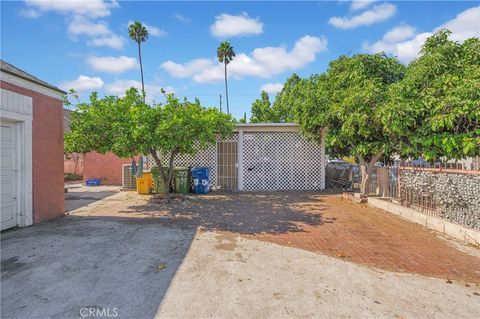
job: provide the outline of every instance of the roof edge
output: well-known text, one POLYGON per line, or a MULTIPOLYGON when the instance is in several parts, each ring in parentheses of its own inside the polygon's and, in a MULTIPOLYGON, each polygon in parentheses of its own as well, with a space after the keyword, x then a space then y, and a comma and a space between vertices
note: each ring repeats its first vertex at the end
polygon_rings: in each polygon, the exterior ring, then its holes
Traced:
POLYGON ((39 79, 36 77, 26 72, 3 60, 1 60, 0 67, 1 72, 11 75, 24 80, 35 84, 55 91, 64 95, 68 93, 57 87, 39 79), (3 66, 6 64, 12 68, 12 70, 9 69, 3 66), (24 73, 25 75, 21 74, 24 73))

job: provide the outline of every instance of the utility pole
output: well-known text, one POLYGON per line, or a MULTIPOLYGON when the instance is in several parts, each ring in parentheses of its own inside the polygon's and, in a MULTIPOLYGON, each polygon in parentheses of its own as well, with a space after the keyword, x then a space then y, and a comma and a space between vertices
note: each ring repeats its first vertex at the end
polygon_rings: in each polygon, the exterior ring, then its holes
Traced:
POLYGON ((220 112, 222 112, 222 94, 220 94, 220 104, 219 109, 220 107, 220 112))

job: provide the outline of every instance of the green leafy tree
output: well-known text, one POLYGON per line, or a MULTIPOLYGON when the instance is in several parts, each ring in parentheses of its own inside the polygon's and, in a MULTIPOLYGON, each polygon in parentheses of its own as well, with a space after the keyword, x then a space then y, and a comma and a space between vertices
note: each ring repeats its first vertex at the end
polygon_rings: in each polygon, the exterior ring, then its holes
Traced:
POLYGON ((268 93, 262 90, 260 99, 256 99, 252 104, 251 108, 251 112, 250 123, 256 123, 275 122, 275 116, 270 102, 268 93))
POLYGON ((385 131, 381 117, 388 99, 388 89, 391 84, 400 80, 404 75, 405 67, 394 58, 390 58, 383 54, 360 54, 351 57, 342 56, 331 62, 325 74, 313 77, 305 82, 301 81, 298 92, 302 95, 296 103, 295 117, 305 134, 315 140, 320 141, 323 134, 327 149, 332 156, 340 157, 353 155, 357 157, 362 171, 361 191, 366 193, 366 188, 371 178, 375 163, 386 153, 390 152, 393 146, 390 137, 385 131))
POLYGON ((467 157, 480 155, 480 40, 476 38, 467 39, 463 44, 448 39, 451 31, 441 30, 427 39, 422 49, 420 57, 409 65, 403 80, 393 85, 390 91, 390 101, 384 110, 383 117, 386 130, 396 137, 396 142, 400 147, 400 154, 404 157, 422 157, 428 160, 445 159, 461 159, 467 157))
MULTIPOLYGON (((161 179, 166 185, 170 185, 172 179, 174 159, 180 154, 193 154, 215 143, 217 137, 225 137, 231 134, 233 127, 233 120, 230 115, 222 113, 216 109, 203 107, 197 99, 193 102, 182 100, 171 94, 167 95, 165 104, 149 105, 143 101, 143 97, 136 89, 132 88, 126 92, 124 97, 108 96, 100 99, 96 93, 91 94, 89 103, 78 104, 76 111, 72 113, 71 124, 71 132, 65 135, 65 147, 71 152, 86 153, 92 151, 96 151, 100 153, 112 152, 122 158, 132 158, 140 154, 150 154, 154 159, 158 168, 161 179), (162 158, 168 159, 168 174, 163 169, 162 158)), ((169 187, 164 187, 165 193, 165 200, 169 202, 169 187)))
POLYGON ((245 111, 243 116, 239 121, 239 123, 247 123, 247 116, 245 111))
POLYGON ((225 84, 226 96, 227 110, 227 114, 230 114, 229 107, 229 102, 227 78, 227 65, 232 61, 235 56, 235 53, 233 48, 230 43, 225 41, 221 43, 217 50, 217 57, 219 62, 224 64, 224 74, 225 84))
POLYGON ((143 95, 145 100, 145 91, 144 84, 143 67, 141 53, 141 43, 146 41, 148 39, 149 35, 148 31, 140 22, 136 21, 131 24, 130 24, 128 29, 129 37, 137 43, 138 47, 138 54, 141 74, 142 92, 143 95))
POLYGON ((272 106, 275 117, 276 122, 293 122, 294 118, 294 111, 293 106, 297 100, 297 86, 301 79, 297 74, 294 74, 288 78, 284 85, 282 89, 276 96, 272 106))
POLYGON ((320 142, 322 137, 326 132, 326 127, 328 127, 331 116, 329 102, 329 93, 327 85, 327 76, 324 74, 316 74, 307 79, 302 79, 295 85, 294 90, 289 91, 288 93, 291 97, 291 107, 293 111, 293 116, 294 122, 300 123, 302 132, 310 139, 320 142))

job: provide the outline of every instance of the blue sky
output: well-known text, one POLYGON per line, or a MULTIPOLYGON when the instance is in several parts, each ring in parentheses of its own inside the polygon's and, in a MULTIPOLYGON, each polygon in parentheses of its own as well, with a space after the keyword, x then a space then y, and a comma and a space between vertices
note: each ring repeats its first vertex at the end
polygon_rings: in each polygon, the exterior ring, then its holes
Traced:
POLYGON ((449 27, 453 32, 452 38, 461 41, 473 36, 480 37, 480 6, 475 1, 354 1, 262 2, 205 2, 121 1, 86 0, 80 1, 28 0, 24 1, 1 1, 1 58, 48 82, 66 89, 72 87, 78 90, 84 100, 92 90, 107 94, 120 94, 131 85, 138 86, 140 77, 137 60, 137 47, 127 36, 128 22, 137 20, 146 24, 151 34, 150 39, 142 45, 145 79, 150 98, 161 102, 160 87, 189 98, 198 97, 205 106, 218 106, 219 94, 224 95, 223 68, 215 61, 216 49, 221 41, 228 40, 238 55, 229 67, 230 76, 229 85, 231 113, 238 118, 249 112, 251 104, 263 87, 273 96, 287 77, 294 73, 304 76, 325 71, 329 62, 342 54, 384 51, 399 58, 404 64, 414 59, 424 39, 441 27, 449 27))

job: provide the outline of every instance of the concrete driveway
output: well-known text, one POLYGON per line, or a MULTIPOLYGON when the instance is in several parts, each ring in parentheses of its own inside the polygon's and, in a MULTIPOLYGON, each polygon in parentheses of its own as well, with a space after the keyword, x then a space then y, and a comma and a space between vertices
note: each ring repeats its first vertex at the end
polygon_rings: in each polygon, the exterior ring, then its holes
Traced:
POLYGON ((70 212, 77 209, 81 208, 100 200, 113 195, 119 192, 121 188, 118 186, 103 186, 88 187, 80 183, 71 183, 64 185, 67 190, 64 199, 65 212, 70 212))
POLYGON ((340 317, 389 318, 476 318, 480 310, 480 289, 478 283, 478 250, 440 238, 435 234, 383 212, 341 201, 337 196, 305 193, 246 194, 221 194, 206 196, 192 196, 183 201, 178 200, 168 206, 149 203, 148 198, 129 192, 118 192, 70 212, 69 216, 28 228, 2 232, 1 318, 80 318, 84 317, 151 318, 287 318, 336 318, 340 317), (408 266, 418 264, 425 266, 433 259, 441 266, 422 273, 422 267, 408 266), (405 255, 401 269, 390 269, 388 264, 398 262, 398 255, 405 255), (397 231, 391 234, 385 233, 392 221, 397 231), (454 271, 445 274, 443 266, 446 262, 454 271), (446 253, 445 261, 435 256, 442 251, 446 253), (388 253, 388 247, 402 251, 396 254, 388 253), (414 260, 420 254, 428 254, 428 258, 414 260), (431 245, 439 247, 432 252, 425 251, 431 245), (363 247, 362 253, 355 254, 355 247, 363 247), (372 237, 385 232, 376 242, 372 237), (421 238, 428 243, 417 243, 421 238), (332 241, 336 235, 340 240, 332 241))

